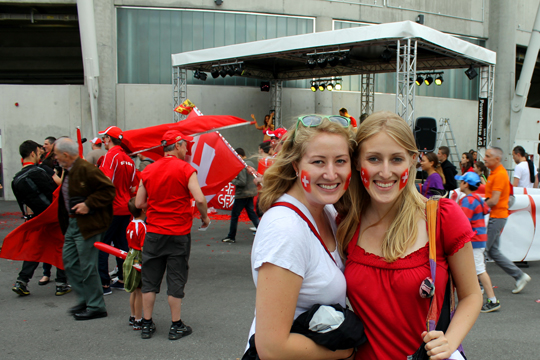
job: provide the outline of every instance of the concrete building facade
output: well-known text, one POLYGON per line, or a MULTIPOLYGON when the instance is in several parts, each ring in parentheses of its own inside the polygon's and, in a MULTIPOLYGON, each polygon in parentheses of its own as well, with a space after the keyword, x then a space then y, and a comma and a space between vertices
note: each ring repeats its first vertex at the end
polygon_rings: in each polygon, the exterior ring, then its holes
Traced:
MULTIPOLYGON (((469 38, 497 52, 495 87, 493 144, 507 152, 506 165, 512 168, 510 152, 514 144, 523 145, 528 152, 535 154, 540 130, 540 104, 530 98, 540 94, 533 83, 540 75, 535 73, 527 107, 518 128, 515 141, 509 138, 511 101, 519 68, 519 55, 528 44, 539 0, 500 1, 496 0, 457 0, 450 2, 428 2, 417 0, 284 0, 276 1, 222 0, 93 0, 100 73, 99 80, 98 129, 115 124, 123 129, 133 129, 172 121, 172 85, 164 80, 126 80, 130 75, 121 59, 133 57, 143 40, 130 38, 120 26, 131 14, 144 15, 150 33, 157 28, 155 11, 161 14, 192 13, 205 21, 203 31, 189 34, 192 49, 199 49, 211 32, 215 42, 221 35, 217 19, 234 14, 240 19, 247 15, 245 35, 242 28, 236 28, 235 40, 250 41, 250 18, 258 25, 266 18, 275 20, 279 28, 273 31, 268 24, 264 34, 258 32, 256 36, 283 36, 285 30, 278 25, 296 26, 296 31, 331 31, 337 28, 410 20, 415 21, 418 15, 424 15, 424 24, 443 32, 469 38), (207 16, 216 16, 209 21, 207 16)), ((28 138, 41 142, 48 136, 75 136, 76 128, 80 126, 84 137, 93 138, 88 91, 85 84, 45 84, 4 82, 0 80, 0 121, 4 199, 14 200, 9 184, 20 167, 19 144, 28 138)), ((459 95, 464 84, 462 78, 452 81, 445 73, 445 82, 440 88, 454 95, 440 96, 437 89, 418 89, 416 101, 416 115, 450 119, 460 152, 476 148, 478 94, 459 95)), ((270 109, 270 94, 260 91, 258 83, 249 81, 242 83, 228 79, 213 85, 194 80, 188 87, 188 97, 206 114, 228 114, 247 119, 254 113, 260 124, 270 109)), ((299 81, 283 89, 282 118, 287 126, 300 114, 315 113, 337 113, 339 108, 346 107, 354 117, 359 118, 361 95, 350 78, 348 90, 329 92, 313 92, 299 81)), ((222 131, 233 147, 243 147, 250 154, 256 153, 258 143, 262 142, 262 134, 251 126, 222 131)), ((77 0, 17 1, 18 8, 9 8, 15 2, 0 0, 0 12, 24 12, 24 6, 76 6, 77 0)), ((385 87, 381 76, 379 90, 375 95, 374 110, 395 110, 395 98, 391 84, 385 87)), ((11 65, 0 58, 0 70, 9 74, 11 65)), ((224 44, 235 43, 228 37, 228 26, 225 20, 224 44)), ((155 71, 150 50, 148 73, 155 71)), ((463 70, 455 70, 451 77, 464 77, 463 70)), ((10 46, 3 46, 3 54, 12 55, 10 46)), ((144 72, 146 65, 139 65, 135 71, 144 72)), ((155 38, 162 42, 164 34, 155 38)), ((166 70, 165 63, 158 66, 166 70)), ((85 150, 91 150, 86 143, 85 150)))

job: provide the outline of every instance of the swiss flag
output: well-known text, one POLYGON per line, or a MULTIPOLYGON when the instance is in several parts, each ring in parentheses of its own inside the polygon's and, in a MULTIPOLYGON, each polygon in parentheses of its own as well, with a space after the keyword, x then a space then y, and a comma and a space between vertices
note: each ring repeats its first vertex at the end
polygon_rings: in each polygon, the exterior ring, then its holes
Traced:
MULTIPOLYGON (((191 148, 185 159, 188 162, 197 170, 198 181, 202 191, 206 198, 208 203, 215 203, 213 200, 217 195, 230 181, 236 177, 241 170, 245 168, 245 163, 237 154, 219 132, 213 132, 194 137, 191 148)), ((223 206, 214 206, 214 207, 223 208, 223 206)))
POLYGON ((44 262, 53 265, 58 268, 63 269, 62 250, 64 242, 64 238, 58 220, 58 198, 61 187, 59 186, 53 194, 53 200, 46 210, 37 216, 19 226, 7 235, 4 240, 0 253, 0 258, 4 258, 14 260, 22 260, 38 262, 44 262))

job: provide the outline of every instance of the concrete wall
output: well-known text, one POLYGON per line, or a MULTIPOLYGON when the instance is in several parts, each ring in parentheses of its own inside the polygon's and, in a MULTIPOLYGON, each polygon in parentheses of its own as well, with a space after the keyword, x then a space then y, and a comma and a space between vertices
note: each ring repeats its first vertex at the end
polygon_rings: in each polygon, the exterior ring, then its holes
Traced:
MULTIPOLYGON (((65 135, 76 138, 76 128, 80 125, 83 137, 91 133, 91 123, 89 105, 85 86, 38 86, 0 85, 0 108, 2 112, 0 125, 2 136, 2 159, 4 186, 4 197, 8 200, 14 200, 10 185, 11 180, 21 167, 21 158, 19 154, 19 145, 24 141, 30 139, 42 144, 46 136, 60 137, 65 135)), ((85 143, 85 150, 90 151, 90 145, 85 143)))

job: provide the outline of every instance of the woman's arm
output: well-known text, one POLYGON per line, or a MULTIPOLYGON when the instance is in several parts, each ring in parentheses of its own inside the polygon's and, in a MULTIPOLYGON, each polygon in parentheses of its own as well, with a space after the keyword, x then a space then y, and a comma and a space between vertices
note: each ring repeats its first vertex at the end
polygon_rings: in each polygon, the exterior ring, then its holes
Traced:
POLYGON ((256 300, 256 324, 255 341, 258 354, 260 358, 265 360, 310 359, 344 359, 350 357, 353 349, 333 351, 316 344, 308 338, 302 335, 290 332, 294 317, 295 309, 303 279, 298 275, 288 270, 269 263, 264 263, 260 268, 258 274, 256 300))
POLYGON ((262 130, 264 129, 264 125, 260 126, 258 126, 256 119, 254 115, 255 114, 251 114, 252 119, 255 121, 254 126, 255 126, 257 130, 262 130))
POLYGON ((438 331, 424 332, 422 335, 426 344, 427 354, 431 356, 429 360, 436 360, 447 359, 458 347, 462 342, 474 324, 480 312, 483 300, 478 283, 475 267, 471 243, 467 242, 464 247, 451 256, 447 258, 458 296, 459 304, 447 330, 446 333, 438 331))

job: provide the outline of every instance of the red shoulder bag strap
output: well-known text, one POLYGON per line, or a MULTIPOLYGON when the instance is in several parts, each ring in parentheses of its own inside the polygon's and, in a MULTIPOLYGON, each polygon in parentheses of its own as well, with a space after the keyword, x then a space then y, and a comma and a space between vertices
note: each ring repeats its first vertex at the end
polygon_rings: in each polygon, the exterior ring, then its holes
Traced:
POLYGON ((271 205, 271 207, 283 206, 289 208, 297 213, 308 225, 315 236, 317 237, 321 244, 323 246, 327 253, 336 265, 337 267, 337 263, 333 257, 322 239, 314 225, 312 223, 303 212, 294 205, 290 203, 286 202, 277 202, 271 205))

